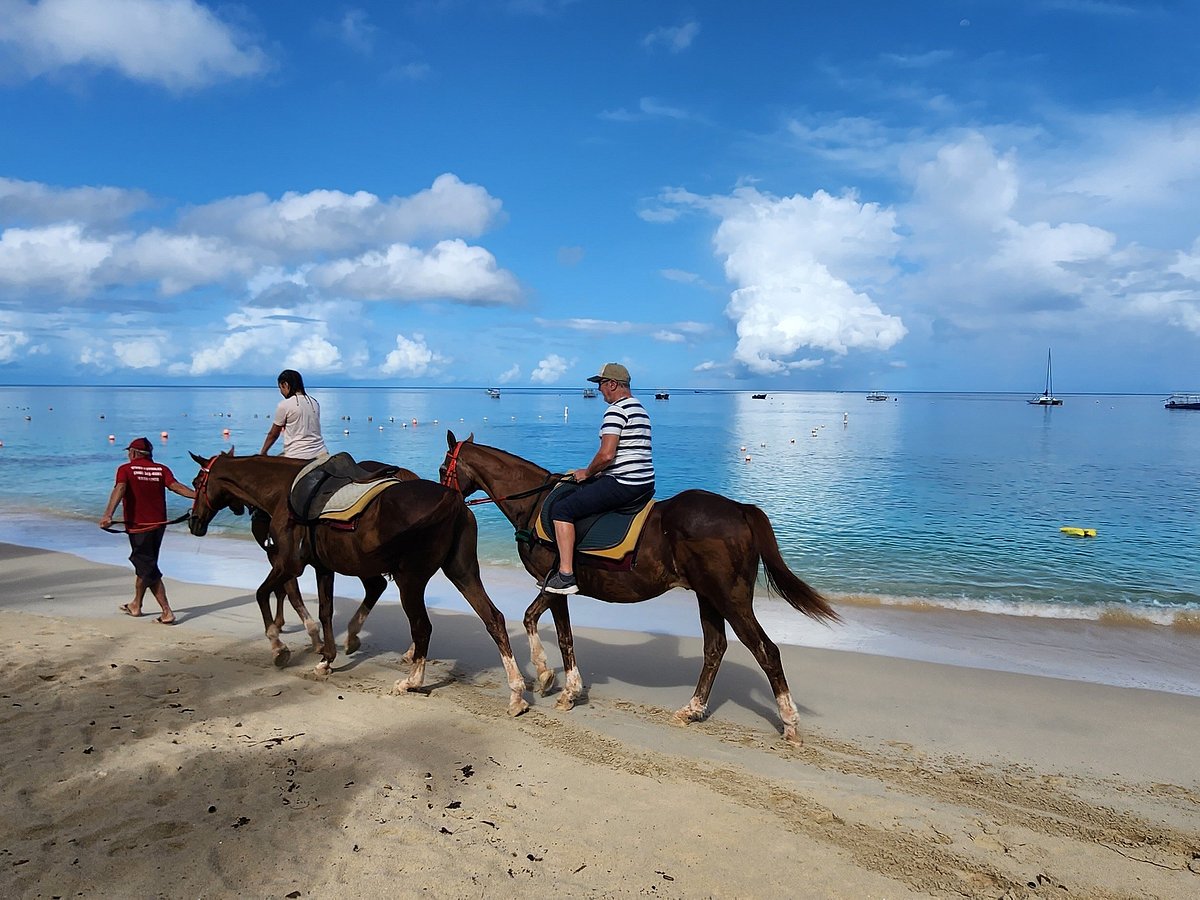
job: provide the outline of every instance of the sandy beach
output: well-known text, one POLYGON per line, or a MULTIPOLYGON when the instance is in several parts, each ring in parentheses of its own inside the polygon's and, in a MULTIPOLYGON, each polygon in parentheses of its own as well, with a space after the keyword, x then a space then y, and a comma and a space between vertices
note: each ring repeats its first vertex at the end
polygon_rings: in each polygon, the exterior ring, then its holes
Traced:
MULTIPOLYGON (((393 696, 390 687, 406 670, 407 625, 390 591, 368 622, 362 651, 338 657, 332 677, 317 681, 302 629, 289 623, 292 666, 274 669, 249 590, 166 579, 180 623, 169 628, 116 611, 130 597, 131 571, 58 552, 0 543, 0 629, 7 675, 0 696, 7 750, 0 772, 0 888, 4 896, 323 897, 374 896, 486 897, 526 890, 572 897, 1193 897, 1200 893, 1200 763, 1192 752, 1200 726, 1200 699, 1194 696, 809 647, 781 647, 801 719, 803 748, 783 743, 766 679, 746 651, 732 641, 715 689, 708 720, 685 728, 671 725, 670 713, 689 699, 702 654, 694 637, 579 628, 575 638, 589 701, 567 714, 554 710, 554 697, 529 696, 531 711, 511 720, 496 649, 474 616, 436 608, 426 693, 393 696)), ((517 613, 529 596, 490 585, 526 675, 532 672, 517 613)), ((335 619, 340 637, 354 603, 339 599, 335 619)), ((551 629, 542 633, 557 664, 551 629)))

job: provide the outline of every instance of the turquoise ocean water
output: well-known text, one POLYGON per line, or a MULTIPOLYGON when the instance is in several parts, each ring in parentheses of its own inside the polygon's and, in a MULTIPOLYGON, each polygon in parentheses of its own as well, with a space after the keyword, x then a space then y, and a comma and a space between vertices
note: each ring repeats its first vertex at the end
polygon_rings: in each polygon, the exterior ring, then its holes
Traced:
MULTIPOLYGON (((1064 618, 1132 617, 1162 624, 1193 623, 1200 612, 1200 412, 1166 411, 1155 396, 1068 396, 1062 408, 1032 408, 1021 395, 905 394, 886 402, 867 402, 861 393, 770 393, 764 401, 747 393, 674 391, 660 402, 648 391, 639 393, 652 415, 659 497, 697 486, 759 505, 770 515, 789 565, 806 580, 846 602, 942 607, 1064 618), (1059 533, 1060 525, 1095 528, 1096 538, 1075 538, 1059 533)), ((279 394, 272 388, 9 387, 0 390, 0 515, 92 522, 99 517, 128 440, 145 434, 158 446, 156 457, 187 482, 196 474, 188 450, 208 456, 231 446, 248 453, 259 449, 279 394)), ((584 465, 595 448, 603 399, 585 399, 579 389, 507 389, 495 400, 482 389, 315 388, 329 449, 401 464, 434 479, 445 452, 447 428, 559 470, 584 465)), ((517 567, 511 528, 492 506, 478 506, 482 561, 517 567)), ((246 522, 224 512, 215 523, 230 533, 246 533, 246 522)), ((184 498, 168 495, 173 515, 186 510, 184 498)))

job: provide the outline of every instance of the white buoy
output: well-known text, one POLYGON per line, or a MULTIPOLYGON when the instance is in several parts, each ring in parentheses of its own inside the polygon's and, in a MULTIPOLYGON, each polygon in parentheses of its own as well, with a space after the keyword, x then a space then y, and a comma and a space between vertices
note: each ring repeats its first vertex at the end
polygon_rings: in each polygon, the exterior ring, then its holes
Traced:
POLYGON ((751 456, 747 455, 745 458, 745 462, 750 462, 751 460, 751 456))
POLYGON ((160 434, 161 439, 166 439, 169 437, 168 432, 164 430, 160 434))
POLYGON ((115 442, 115 435, 111 434, 109 435, 108 436, 108 440, 111 444, 111 442, 115 442))

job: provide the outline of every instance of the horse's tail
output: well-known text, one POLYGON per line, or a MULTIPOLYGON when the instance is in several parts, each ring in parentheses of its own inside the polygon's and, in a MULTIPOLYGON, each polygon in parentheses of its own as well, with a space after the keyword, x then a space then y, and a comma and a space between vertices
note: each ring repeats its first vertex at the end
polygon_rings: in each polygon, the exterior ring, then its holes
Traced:
POLYGON ((743 508, 754 538, 757 550, 765 567, 768 586, 789 602, 792 607, 817 621, 840 621, 840 617, 824 597, 790 570, 781 554, 773 528, 767 515, 757 506, 746 504, 743 508))

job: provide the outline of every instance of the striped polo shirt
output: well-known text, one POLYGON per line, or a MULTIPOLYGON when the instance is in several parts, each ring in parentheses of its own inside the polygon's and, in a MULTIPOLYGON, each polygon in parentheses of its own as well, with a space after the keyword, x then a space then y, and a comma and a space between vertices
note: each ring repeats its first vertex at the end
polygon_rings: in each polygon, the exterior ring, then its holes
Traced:
POLYGON ((615 458, 602 474, 613 476, 619 483, 632 485, 651 484, 655 479, 651 450, 651 426, 650 419, 643 405, 634 396, 614 401, 606 410, 600 430, 601 437, 608 435, 618 435, 618 444, 615 458))

